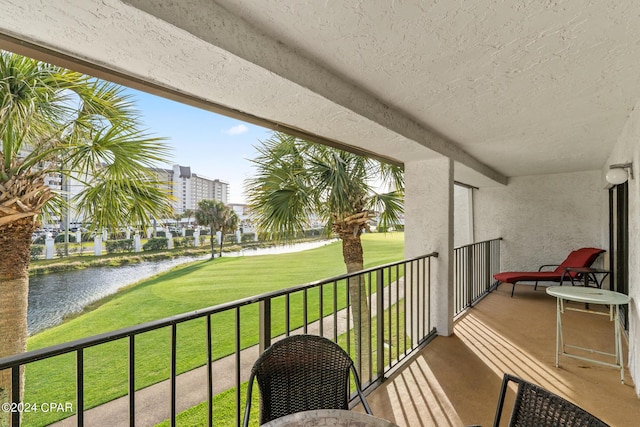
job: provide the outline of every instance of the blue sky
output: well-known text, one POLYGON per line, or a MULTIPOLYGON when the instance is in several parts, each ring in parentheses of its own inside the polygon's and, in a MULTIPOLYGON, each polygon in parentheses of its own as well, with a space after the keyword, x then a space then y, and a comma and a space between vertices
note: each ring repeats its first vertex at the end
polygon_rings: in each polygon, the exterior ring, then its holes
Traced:
POLYGON ((254 173, 251 164, 247 159, 254 158, 256 152, 254 148, 262 140, 269 138, 271 131, 267 129, 145 93, 131 89, 125 89, 134 96, 136 108, 140 111, 143 128, 154 136, 167 138, 166 143, 173 148, 171 164, 178 164, 191 167, 192 172, 213 179, 219 179, 230 183, 229 203, 242 203, 246 201, 243 195, 243 181, 254 173))

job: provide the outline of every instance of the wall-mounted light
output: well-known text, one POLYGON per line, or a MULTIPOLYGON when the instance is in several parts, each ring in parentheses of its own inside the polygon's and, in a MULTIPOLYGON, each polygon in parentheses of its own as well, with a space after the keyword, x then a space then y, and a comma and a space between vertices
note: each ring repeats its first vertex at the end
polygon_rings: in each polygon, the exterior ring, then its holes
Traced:
POLYGON ((628 178, 633 179, 633 167, 632 163, 624 163, 622 164, 618 164, 610 165, 609 170, 606 175, 606 180, 610 183, 616 185, 626 182, 628 178))

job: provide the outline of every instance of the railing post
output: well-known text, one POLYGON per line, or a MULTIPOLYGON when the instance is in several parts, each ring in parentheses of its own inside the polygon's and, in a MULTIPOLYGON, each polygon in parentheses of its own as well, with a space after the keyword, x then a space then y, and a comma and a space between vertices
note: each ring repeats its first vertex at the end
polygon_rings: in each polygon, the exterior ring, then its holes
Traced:
MULTIPOLYGON (((20 365, 17 365, 12 368, 11 379, 11 405, 16 408, 21 401, 21 380, 22 372, 20 365)), ((21 424, 21 412, 16 410, 11 412, 11 425, 14 427, 19 427, 21 424)))
POLYGON ((170 399, 171 405, 170 426, 175 427, 176 423, 177 409, 176 405, 177 399, 177 323, 173 323, 171 326, 171 349, 170 372, 170 385, 171 395, 170 399))
POLYGON ((384 371, 384 326, 385 322, 384 313, 384 276, 382 268, 376 271, 376 298, 377 336, 377 360, 375 376, 381 376, 384 371))
POLYGON ((473 284, 474 274, 473 270, 474 262, 473 251, 474 245, 469 245, 467 248, 467 294, 465 300, 465 306, 470 308, 473 298, 473 284))
MULTIPOLYGON (((79 349, 76 353, 76 408, 77 426, 84 426, 84 349, 79 349)), ((131 427, 135 427, 135 424, 131 424, 131 427)), ((131 352, 131 346, 130 348, 130 354, 131 352)))
MULTIPOLYGON (((129 382, 128 386, 129 400, 129 427, 135 427, 135 335, 131 335, 129 338, 129 363, 128 370, 129 382)), ((77 403, 78 408, 77 413, 79 418, 81 410, 84 411, 83 395, 78 392, 77 403)), ((82 358, 80 356, 83 350, 81 348, 78 352, 78 367, 79 372, 82 358)), ((82 377, 78 374, 78 389, 81 389, 80 384, 82 377)), ((83 425, 79 419, 78 417, 78 425, 83 425)))
POLYGON ((259 306, 259 354, 262 354, 271 344, 271 301, 270 297, 260 301, 259 306))
POLYGON ((496 248, 495 249, 497 254, 496 256, 495 265, 494 263, 495 272, 498 273, 501 269, 501 239, 498 239, 495 244, 496 248))
POLYGON ((485 291, 489 291, 491 284, 491 270, 492 258, 491 245, 491 241, 484 242, 485 248, 485 291))

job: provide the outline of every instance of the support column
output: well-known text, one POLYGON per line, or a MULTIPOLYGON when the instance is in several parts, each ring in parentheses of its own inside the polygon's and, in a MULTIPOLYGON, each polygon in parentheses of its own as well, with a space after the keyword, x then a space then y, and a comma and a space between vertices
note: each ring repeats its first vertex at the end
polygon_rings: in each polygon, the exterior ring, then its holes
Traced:
POLYGON ((48 234, 47 232, 47 236, 45 240, 45 259, 53 259, 54 255, 54 239, 49 232, 48 234))
POLYGON ((430 305, 431 309, 430 316, 431 325, 437 329, 439 335, 451 335, 453 331, 453 182, 453 161, 447 157, 436 159, 405 163, 405 183, 406 187, 405 206, 405 257, 410 258, 436 251, 440 255, 431 261, 430 279, 431 283, 430 305))
POLYGON ((139 235, 137 231, 134 236, 134 252, 137 253, 141 252, 142 248, 140 235, 139 235))
POLYGON ((172 232, 171 232, 169 227, 166 227, 165 230, 165 235, 167 239, 167 245, 168 249, 173 249, 174 245, 173 242, 173 237, 172 232))
POLYGON ((97 256, 101 256, 102 254, 102 235, 98 234, 94 237, 94 255, 97 256))

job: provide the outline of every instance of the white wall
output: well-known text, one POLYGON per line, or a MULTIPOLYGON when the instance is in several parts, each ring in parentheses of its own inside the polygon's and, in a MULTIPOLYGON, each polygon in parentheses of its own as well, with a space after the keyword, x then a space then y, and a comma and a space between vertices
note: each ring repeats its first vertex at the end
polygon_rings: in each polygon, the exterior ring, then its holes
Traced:
POLYGON ((430 305, 431 309, 431 325, 437 329, 438 334, 448 336, 453 332, 453 196, 453 162, 446 158, 424 161, 418 161, 405 164, 405 257, 410 258, 436 251, 440 255, 432 260, 430 273, 431 283, 430 305))
POLYGON ((610 164, 634 162, 634 179, 628 181, 629 185, 629 293, 631 297, 631 302, 629 306, 629 368, 635 384, 636 392, 640 395, 640 311, 639 305, 640 293, 640 261, 638 257, 640 250, 640 179, 638 166, 640 162, 640 103, 638 103, 632 111, 616 145, 602 171, 602 181, 604 186, 604 176, 610 164))
POLYGON ((454 185, 454 247, 457 247, 469 244, 474 243, 473 234, 473 222, 471 216, 473 212, 472 206, 473 196, 473 191, 471 188, 463 187, 459 185, 454 185))
POLYGON ((570 251, 582 247, 592 246, 607 249, 608 243, 605 224, 607 193, 602 184, 600 171, 583 172, 510 178, 508 186, 484 187, 474 192, 474 220, 476 240, 480 241, 500 237, 504 238, 501 244, 501 270, 506 271, 526 271, 537 270, 542 264, 558 264, 564 260, 570 251))

